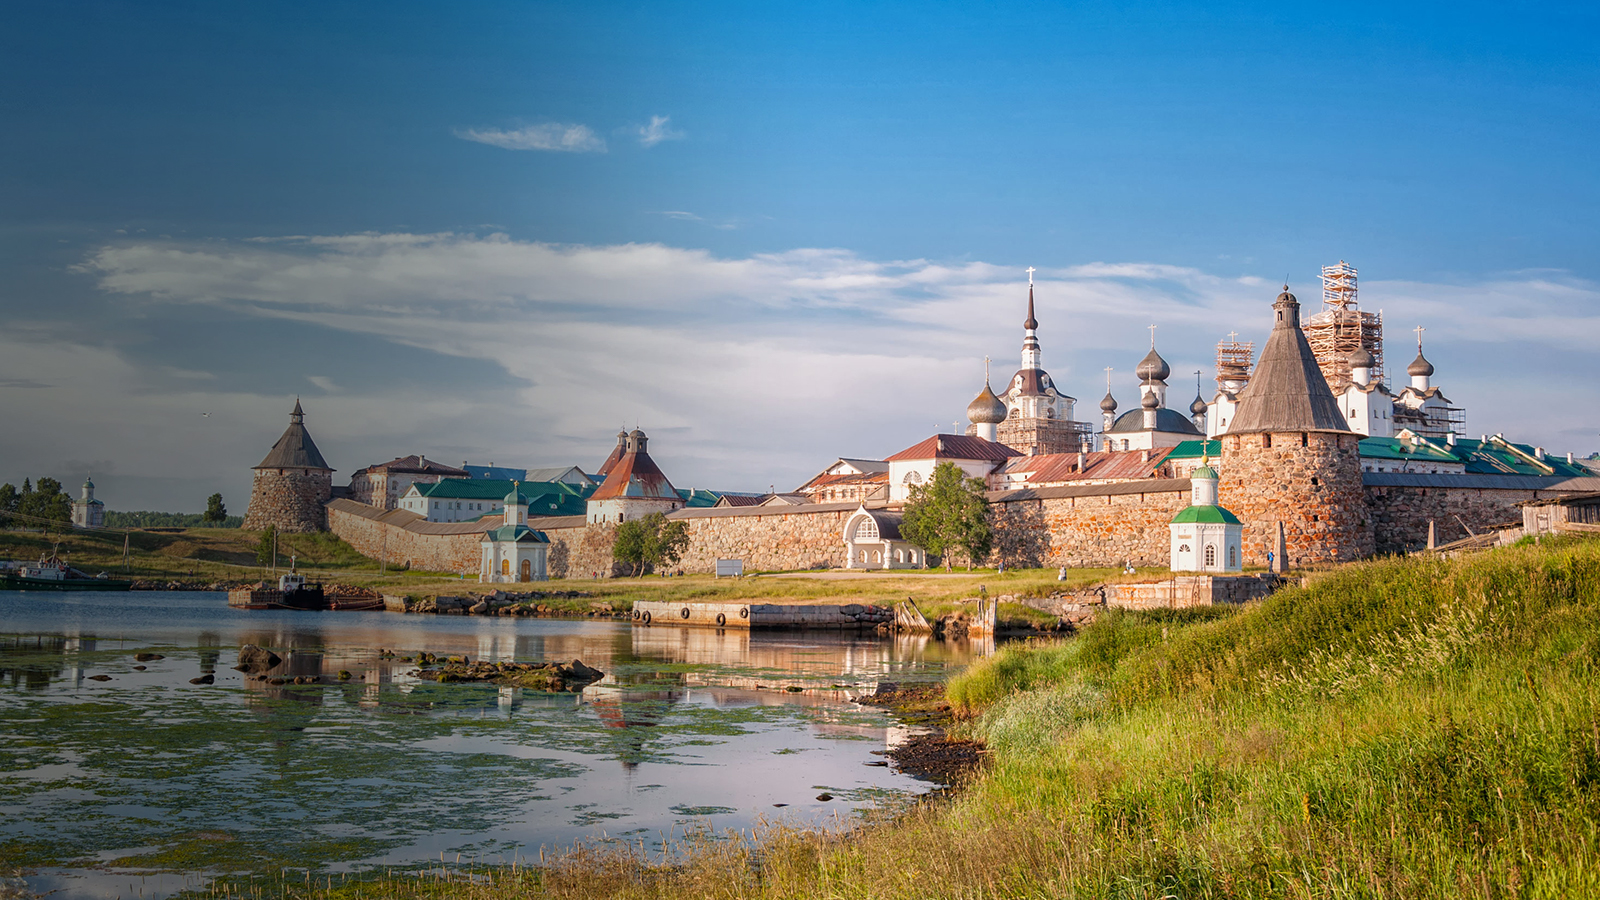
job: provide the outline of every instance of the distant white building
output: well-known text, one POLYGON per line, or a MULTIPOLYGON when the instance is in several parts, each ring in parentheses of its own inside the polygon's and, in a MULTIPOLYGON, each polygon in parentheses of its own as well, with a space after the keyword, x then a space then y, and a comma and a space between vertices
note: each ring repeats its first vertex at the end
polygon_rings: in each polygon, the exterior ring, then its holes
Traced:
POLYGON ((75 527, 99 529, 104 527, 104 503, 94 497, 95 486, 90 478, 83 483, 80 500, 73 501, 72 522, 75 527))
POLYGON ((1023 454, 1007 445, 968 435, 939 434, 888 457, 889 474, 889 503, 896 504, 907 502, 913 487, 930 481, 936 466, 943 462, 953 463, 969 477, 984 480, 1002 464, 1023 454))

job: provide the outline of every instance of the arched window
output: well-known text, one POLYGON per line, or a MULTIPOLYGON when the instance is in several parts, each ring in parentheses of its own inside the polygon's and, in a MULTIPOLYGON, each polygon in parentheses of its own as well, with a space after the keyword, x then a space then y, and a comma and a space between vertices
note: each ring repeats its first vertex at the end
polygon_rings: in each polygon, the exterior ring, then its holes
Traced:
POLYGON ((1204 564, 1208 567, 1213 567, 1216 563, 1216 549, 1214 545, 1209 544, 1205 547, 1204 556, 1204 564))
POLYGON ((503 559, 501 562, 501 574, 504 576, 509 576, 510 572, 510 559, 503 559))
POLYGON ((877 524, 870 516, 863 516, 856 525, 853 534, 853 541, 875 541, 879 539, 880 535, 877 524))
POLYGON ((894 551, 894 563, 904 563, 904 551, 898 549, 894 551))
POLYGON ((912 470, 907 473, 903 480, 903 483, 908 484, 920 484, 922 481, 922 477, 919 472, 912 470))
POLYGON ((1238 566, 1237 557, 1237 547, 1230 546, 1228 550, 1228 565, 1230 568, 1238 566))

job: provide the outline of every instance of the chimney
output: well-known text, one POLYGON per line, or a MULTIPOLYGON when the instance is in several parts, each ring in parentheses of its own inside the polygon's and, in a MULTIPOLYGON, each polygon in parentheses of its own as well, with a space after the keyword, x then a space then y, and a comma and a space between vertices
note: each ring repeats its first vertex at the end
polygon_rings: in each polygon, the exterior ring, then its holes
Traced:
POLYGON ((1448 446, 1455 446, 1456 442, 1456 434, 1452 431, 1446 433, 1446 442, 1448 446))
POLYGON ((1574 453, 1570 451, 1566 454, 1566 461, 1569 465, 1575 463, 1574 457, 1574 453))
POLYGON ((1534 452, 1535 458, 1542 462, 1545 461, 1545 451, 1543 447, 1536 447, 1534 452))
POLYGON ((1142 462, 1147 463, 1150 461, 1150 449, 1145 449, 1141 451, 1141 458, 1142 462))
POLYGON ((1084 472, 1086 463, 1086 455, 1081 449, 1077 456, 1077 470, 1080 474, 1084 472))

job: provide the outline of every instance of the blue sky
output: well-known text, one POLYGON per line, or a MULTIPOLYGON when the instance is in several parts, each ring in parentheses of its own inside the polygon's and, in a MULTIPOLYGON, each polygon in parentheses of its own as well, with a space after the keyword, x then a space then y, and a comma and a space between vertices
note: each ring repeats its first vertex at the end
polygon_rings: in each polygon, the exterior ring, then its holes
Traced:
POLYGON ((1422 323, 1442 388, 1468 411, 1468 431, 1501 431, 1563 451, 1600 450, 1599 336, 1600 28, 1594 7, 1274 4, 258 4, 14 4, 0 42, 0 312, 0 415, 39 425, 0 435, 0 481, 48 473, 74 483, 91 466, 110 506, 198 510, 213 489, 242 512, 252 466, 275 438, 296 393, 338 475, 401 453, 509 464, 599 464, 618 425, 639 423, 679 487, 790 488, 839 455, 887 455, 957 417, 981 383, 982 356, 1014 367, 1026 265, 1038 266, 1045 365, 1091 412, 1113 365, 1126 395, 1151 322, 1175 371, 1210 370, 1211 345, 1230 329, 1264 337, 1269 300, 1284 275, 1314 311, 1317 267, 1345 258, 1362 269, 1363 307, 1385 310, 1393 367, 1422 323))

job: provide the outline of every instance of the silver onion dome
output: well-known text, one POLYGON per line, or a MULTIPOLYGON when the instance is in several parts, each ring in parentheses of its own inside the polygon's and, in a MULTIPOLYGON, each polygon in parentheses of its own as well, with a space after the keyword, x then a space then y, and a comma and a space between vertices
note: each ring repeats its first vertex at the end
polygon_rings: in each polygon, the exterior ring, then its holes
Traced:
POLYGON ((967 407, 967 414, 970 422, 974 424, 999 424, 1007 419, 1007 409, 1003 402, 994 394, 990 386, 986 381, 984 388, 967 407))

